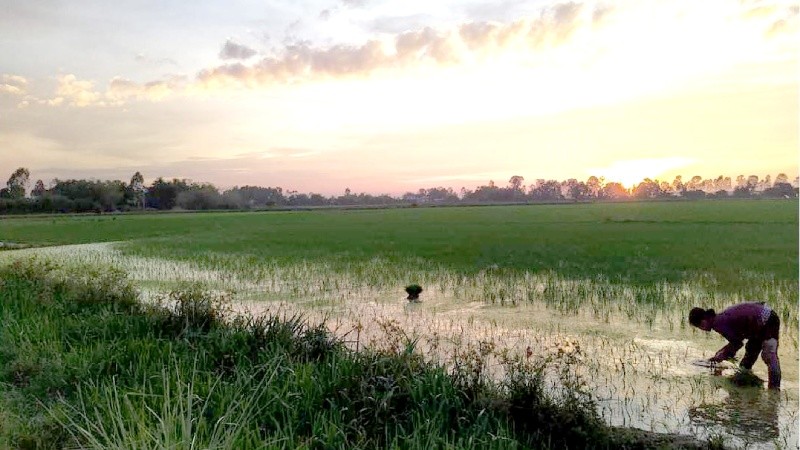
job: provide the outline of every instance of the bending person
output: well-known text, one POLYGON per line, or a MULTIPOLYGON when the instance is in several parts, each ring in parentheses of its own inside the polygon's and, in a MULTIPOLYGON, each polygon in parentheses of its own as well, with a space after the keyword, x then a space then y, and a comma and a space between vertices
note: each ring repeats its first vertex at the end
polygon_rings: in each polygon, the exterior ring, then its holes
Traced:
POLYGON ((768 367, 769 389, 780 389, 781 373, 779 359, 777 354, 780 322, 777 314, 762 302, 748 302, 731 306, 718 314, 712 309, 693 308, 688 315, 690 324, 705 331, 716 331, 728 340, 728 344, 719 350, 709 361, 717 362, 732 358, 743 345, 743 341, 747 340, 744 357, 739 366, 750 371, 760 352, 763 360, 768 367))

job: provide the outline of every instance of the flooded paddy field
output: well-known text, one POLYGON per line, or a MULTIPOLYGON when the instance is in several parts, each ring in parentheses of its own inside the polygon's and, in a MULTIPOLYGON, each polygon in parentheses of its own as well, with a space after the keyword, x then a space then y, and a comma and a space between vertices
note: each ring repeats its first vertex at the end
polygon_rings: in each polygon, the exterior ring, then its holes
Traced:
MULTIPOLYGON (((188 282, 231 296, 231 309, 238 313, 291 315, 301 313, 312 322, 323 321, 354 350, 366 346, 398 349, 414 341, 416 351, 445 365, 472 364, 487 377, 498 376, 502 359, 510 354, 545 356, 569 370, 591 392, 603 417, 611 424, 665 433, 678 433, 704 438, 723 436, 728 445, 741 448, 796 448, 798 436, 798 351, 796 326, 783 326, 780 351, 783 370, 783 388, 780 393, 733 387, 724 376, 732 374, 734 365, 723 366, 721 373, 691 365, 692 361, 711 356, 724 342, 719 336, 694 330, 685 324, 686 305, 713 300, 721 305, 742 300, 734 296, 713 295, 689 282, 658 287, 662 295, 682 299, 676 306, 635 308, 631 305, 649 288, 606 286, 596 280, 564 280, 551 273, 509 279, 489 271, 470 277, 448 275, 447 271, 416 273, 412 267, 393 268, 378 260, 369 261, 352 273, 340 273, 323 264, 245 266, 248 270, 123 254, 119 244, 91 244, 4 252, 2 258, 35 256, 90 265, 120 267, 135 280, 145 298, 154 298, 188 282), (425 280, 421 303, 407 302, 400 277, 394 281, 392 289, 382 288, 383 283, 365 283, 364 274, 379 271, 386 282, 397 273, 425 280), (567 306, 543 295, 549 290, 575 291, 582 284, 585 297, 567 306), (515 292, 521 299, 490 302, 481 299, 484 285, 515 292), (604 291, 612 292, 617 301, 596 299, 604 291)), ((753 371, 765 380, 766 368, 759 360, 753 371)), ((792 299, 776 297, 778 304, 792 299)))
MULTIPOLYGON (((659 432, 670 432, 706 438, 721 435, 728 446, 743 448, 798 448, 798 357, 797 206, 788 202, 685 203, 681 204, 476 208, 322 213, 218 214, 100 217, 0 221, 0 233, 6 240, 42 247, 0 252, 0 259, 34 256, 123 269, 136 283, 145 298, 155 298, 187 282, 229 295, 234 312, 253 314, 301 314, 313 321, 323 321, 352 348, 414 346, 414 350, 445 365, 467 365, 485 377, 496 376, 508 354, 548 358, 556 368, 568 368, 575 383, 584 384, 607 423, 659 432), (721 336, 690 328, 685 317, 693 305, 718 309, 746 300, 765 300, 779 313, 782 323, 779 353, 783 371, 782 391, 774 393, 758 388, 734 388, 726 379, 735 366, 723 366, 715 374, 690 362, 709 357, 725 343, 721 336), (420 303, 408 303, 402 288, 412 282, 424 287, 420 303), (79 242, 86 245, 51 246, 79 242)), ((756 375, 766 379, 766 368, 760 359, 753 368, 756 375)))

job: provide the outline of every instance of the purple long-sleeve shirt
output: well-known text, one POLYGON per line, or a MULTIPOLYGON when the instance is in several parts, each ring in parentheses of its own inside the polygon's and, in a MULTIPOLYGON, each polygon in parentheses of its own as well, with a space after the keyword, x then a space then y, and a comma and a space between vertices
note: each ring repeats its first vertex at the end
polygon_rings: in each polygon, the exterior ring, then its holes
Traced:
POLYGON ((772 310, 761 302, 748 302, 732 306, 717 314, 713 321, 712 328, 728 340, 729 344, 724 347, 715 355, 716 359, 724 360, 733 357, 742 346, 745 339, 758 338, 761 334, 772 310))

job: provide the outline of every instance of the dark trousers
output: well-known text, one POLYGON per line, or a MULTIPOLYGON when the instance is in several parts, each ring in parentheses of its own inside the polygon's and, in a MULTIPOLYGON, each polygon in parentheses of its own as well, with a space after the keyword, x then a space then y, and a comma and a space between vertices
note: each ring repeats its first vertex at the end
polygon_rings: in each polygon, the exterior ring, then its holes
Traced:
POLYGON ((776 389, 780 387, 781 376, 780 365, 777 352, 778 346, 780 323, 778 315, 772 311, 764 327, 759 335, 748 340, 745 347, 745 354, 740 364, 740 366, 746 369, 751 369, 760 353, 763 360, 767 366, 769 371, 769 387, 776 389))

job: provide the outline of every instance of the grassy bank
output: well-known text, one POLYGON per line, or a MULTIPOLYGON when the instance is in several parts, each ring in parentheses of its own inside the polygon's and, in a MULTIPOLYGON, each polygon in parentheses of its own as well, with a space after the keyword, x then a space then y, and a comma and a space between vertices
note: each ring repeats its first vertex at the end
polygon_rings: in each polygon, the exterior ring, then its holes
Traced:
POLYGON ((544 360, 509 361, 507 378, 492 382, 474 371, 474 363, 449 371, 426 361, 414 351, 412 341, 396 352, 348 351, 322 327, 310 327, 299 317, 225 318, 225 297, 191 288, 174 291, 159 304, 144 305, 123 274, 112 270, 70 269, 47 263, 23 260, 0 269, 0 448, 561 448, 627 448, 674 447, 679 442, 670 437, 637 436, 605 427, 596 415, 592 401, 574 383, 556 393, 547 387, 544 360))

